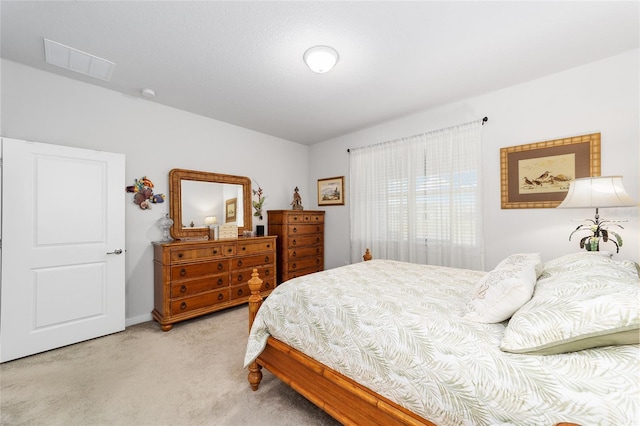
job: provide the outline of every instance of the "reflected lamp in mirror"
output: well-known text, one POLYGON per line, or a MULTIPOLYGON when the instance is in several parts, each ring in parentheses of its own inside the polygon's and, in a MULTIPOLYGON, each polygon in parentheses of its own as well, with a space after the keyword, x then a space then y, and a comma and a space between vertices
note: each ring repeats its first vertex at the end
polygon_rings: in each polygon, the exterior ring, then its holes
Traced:
POLYGON ((599 208, 627 207, 638 205, 627 193, 622 183, 622 176, 603 176, 576 179, 571 182, 567 195, 563 201, 557 208, 595 208, 595 219, 585 219, 586 223, 579 226, 570 234, 569 241, 576 232, 587 230, 590 234, 580 239, 580 247, 588 251, 598 251, 600 242, 613 242, 618 253, 623 242, 620 235, 610 228, 624 229, 617 223, 622 221, 601 220, 599 214, 599 208))
POLYGON ((205 217, 205 224, 209 229, 209 239, 212 240, 217 240, 218 238, 218 222, 216 216, 207 216, 209 217, 205 217))

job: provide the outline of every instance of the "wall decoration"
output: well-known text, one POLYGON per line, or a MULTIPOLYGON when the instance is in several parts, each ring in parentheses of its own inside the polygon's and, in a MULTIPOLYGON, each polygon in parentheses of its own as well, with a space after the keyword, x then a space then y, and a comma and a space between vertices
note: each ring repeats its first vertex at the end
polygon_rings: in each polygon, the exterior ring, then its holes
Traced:
POLYGON ((566 196, 570 181, 581 177, 600 176, 600 133, 584 135, 503 148, 500 151, 501 177, 501 209, 538 208, 556 208, 566 196))
POLYGON ((233 198, 225 201, 225 223, 231 222, 235 222, 236 220, 237 208, 237 198, 233 198))
POLYGON ((345 205, 344 196, 344 176, 340 177, 336 177, 323 179, 318 179, 317 183, 318 197, 318 206, 333 205, 345 205))
POLYGON ((152 181, 145 176, 144 175, 141 179, 135 179, 134 185, 128 186, 126 188, 126 192, 135 194, 133 200, 142 210, 150 209, 152 204, 163 203, 166 198, 164 194, 154 194, 153 191, 154 185, 152 181))

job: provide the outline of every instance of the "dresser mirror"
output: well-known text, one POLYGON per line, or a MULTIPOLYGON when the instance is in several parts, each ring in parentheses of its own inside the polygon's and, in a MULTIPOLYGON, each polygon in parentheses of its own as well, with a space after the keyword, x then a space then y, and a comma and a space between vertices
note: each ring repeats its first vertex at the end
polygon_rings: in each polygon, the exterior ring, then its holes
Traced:
POLYGON ((209 225, 218 226, 226 223, 238 225, 238 234, 242 236, 243 230, 252 231, 251 202, 251 180, 247 177, 180 169, 172 169, 169 174, 170 205, 171 215, 174 223, 171 229, 171 235, 174 239, 183 240, 194 240, 205 239, 209 234, 209 225))

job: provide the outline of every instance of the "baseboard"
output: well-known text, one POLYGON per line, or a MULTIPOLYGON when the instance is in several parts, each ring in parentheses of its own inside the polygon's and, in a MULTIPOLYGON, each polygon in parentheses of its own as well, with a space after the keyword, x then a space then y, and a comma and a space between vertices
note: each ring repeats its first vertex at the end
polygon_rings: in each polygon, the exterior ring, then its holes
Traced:
POLYGON ((140 323, 147 322, 152 320, 152 317, 150 313, 148 314, 139 316, 131 318, 125 318, 125 327, 127 327, 135 325, 140 323))

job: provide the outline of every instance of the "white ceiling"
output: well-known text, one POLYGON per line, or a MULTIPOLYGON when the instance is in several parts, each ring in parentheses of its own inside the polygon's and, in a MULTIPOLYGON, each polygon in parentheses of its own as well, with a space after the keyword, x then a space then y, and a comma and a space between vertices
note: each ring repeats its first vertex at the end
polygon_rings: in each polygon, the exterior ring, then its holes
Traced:
POLYGON ((138 97, 142 88, 151 88, 158 94, 152 101, 303 144, 312 144, 424 109, 514 85, 639 47, 639 2, 515 1, 490 2, 394 1, 378 2, 164 1, 1 1, 1 56, 6 59, 138 97), (117 63, 111 81, 105 82, 45 64, 43 37, 117 63), (318 44, 332 45, 341 55, 337 67, 325 74, 315 74, 305 67, 302 58, 305 49, 318 44))

